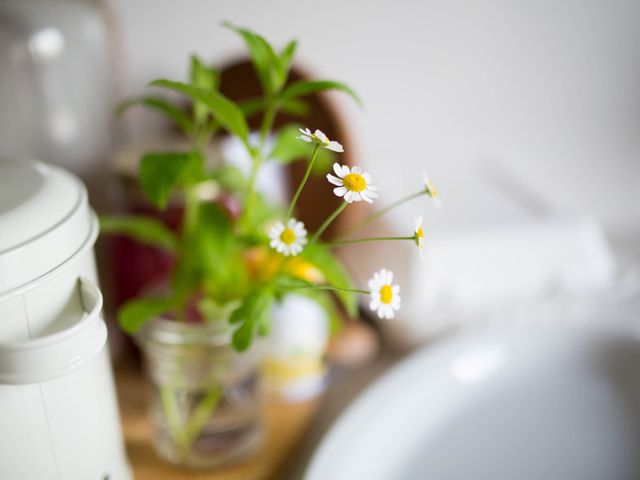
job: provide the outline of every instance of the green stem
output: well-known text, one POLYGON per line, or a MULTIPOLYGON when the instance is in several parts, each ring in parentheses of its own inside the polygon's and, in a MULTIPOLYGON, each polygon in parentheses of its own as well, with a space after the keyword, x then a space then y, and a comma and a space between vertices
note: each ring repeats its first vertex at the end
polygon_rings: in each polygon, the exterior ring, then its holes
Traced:
POLYGON ((301 289, 308 289, 327 290, 345 292, 363 294, 368 294, 372 293, 368 290, 356 289, 343 288, 326 285, 311 285, 307 286, 301 286, 289 287, 288 289, 292 290, 301 289))
POLYGON ((316 232, 312 238, 311 243, 315 243, 322 234, 337 217, 346 207, 349 204, 344 200, 337 209, 330 215, 316 232))
POLYGON ((249 180, 248 189, 245 208, 243 216, 246 223, 249 221, 252 208, 254 202, 255 194, 255 186, 256 182, 257 174, 262 163, 262 156, 260 152, 250 152, 252 157, 252 168, 249 180))
POLYGON ((370 215, 360 222, 351 228, 346 231, 341 238, 347 237, 351 234, 356 232, 376 219, 379 218, 397 207, 409 201, 422 195, 426 194, 424 189, 418 192, 411 194, 406 197, 404 197, 379 211, 374 213, 370 215))
POLYGON ((299 197, 310 175, 315 161, 318 153, 319 146, 320 145, 316 144, 313 151, 310 161, 304 176, 292 200, 286 215, 286 220, 288 221, 292 214, 299 197))
POLYGON ((388 236, 384 237, 371 237, 363 238, 348 240, 344 240, 326 243, 325 245, 329 247, 336 247, 369 242, 381 241, 400 240, 409 240, 414 241, 416 237, 412 236, 388 236))
POLYGON ((210 419, 213 412, 219 403, 222 396, 222 389, 216 386, 206 392, 204 396, 197 406, 186 424, 184 432, 184 439, 185 445, 189 448, 201 433, 203 429, 210 419))
POLYGON ((199 212, 199 201, 196 189, 192 186, 190 186, 185 188, 185 205, 184 222, 182 230, 183 237, 188 237, 194 230, 197 225, 199 212))
POLYGON ((180 416, 180 411, 176 399, 174 390, 168 387, 162 386, 160 388, 160 395, 164 413, 166 418, 169 431, 173 440, 180 449, 184 449, 185 445, 185 439, 182 427, 182 420, 180 416))
POLYGON ((272 100, 267 102, 267 106, 261 127, 260 136, 260 146, 263 147, 267 137, 272 127, 277 111, 277 104, 272 100))
POLYGON ((252 158, 252 168, 249 180, 247 198, 244 213, 244 218, 248 223, 255 198, 255 186, 258 172, 263 162, 263 153, 266 140, 274 122, 277 111, 277 104, 273 101, 268 101, 264 117, 261 125, 259 145, 254 149, 247 145, 247 148, 252 158))

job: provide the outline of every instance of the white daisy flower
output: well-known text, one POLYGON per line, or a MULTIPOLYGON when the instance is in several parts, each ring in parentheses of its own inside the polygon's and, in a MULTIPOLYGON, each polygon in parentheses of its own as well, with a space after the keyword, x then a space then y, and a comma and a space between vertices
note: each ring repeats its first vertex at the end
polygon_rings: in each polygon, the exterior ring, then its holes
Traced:
POLYGON ((286 256, 295 256, 302 252, 304 246, 307 242, 307 233, 303 223, 291 218, 286 225, 282 222, 278 221, 269 231, 270 242, 270 246, 280 253, 286 256))
POLYGON ((373 199, 379 196, 375 192, 379 189, 372 184, 372 177, 367 173, 363 173, 359 167, 354 167, 350 169, 348 166, 334 163, 333 168, 337 177, 327 173, 327 180, 337 187, 333 190, 335 195, 339 197, 343 197, 347 203, 357 202, 363 200, 369 203, 373 203, 373 199))
POLYGON ((418 248, 419 255, 421 260, 424 260, 424 249, 425 243, 424 232, 422 226, 423 220, 422 216, 418 216, 416 220, 416 225, 414 231, 414 240, 418 248))
POLYGON ((396 311, 400 309, 401 299, 399 294, 400 290, 399 285, 393 285, 393 273, 387 269, 382 269, 375 273, 368 283, 371 298, 370 305, 371 310, 375 311, 380 319, 393 319, 396 311))
POLYGON ((425 188, 425 192, 433 199, 434 203, 437 208, 441 208, 442 204, 438 196, 438 191, 437 189, 428 176, 426 171, 423 171, 423 180, 425 188))
POLYGON ((335 141, 330 141, 326 135, 321 131, 317 129, 312 133, 308 128, 302 129, 300 128, 301 135, 295 138, 300 139, 308 143, 314 143, 323 147, 329 150, 340 153, 344 152, 344 148, 339 142, 335 141))

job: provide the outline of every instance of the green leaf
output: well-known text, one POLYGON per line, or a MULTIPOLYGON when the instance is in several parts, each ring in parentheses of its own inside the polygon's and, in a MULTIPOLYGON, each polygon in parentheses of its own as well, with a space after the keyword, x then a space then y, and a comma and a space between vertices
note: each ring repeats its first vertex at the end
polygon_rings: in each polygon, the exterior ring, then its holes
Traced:
MULTIPOLYGON (((293 161, 303 159, 310 160, 314 148, 313 144, 302 141, 297 138, 301 133, 297 130, 301 125, 293 124, 289 124, 278 131, 274 146, 268 157, 282 164, 287 164, 293 161)), ((329 167, 335 159, 334 153, 324 148, 320 148, 317 153, 316 162, 314 166, 314 172, 326 173, 329 167)))
MULTIPOLYGON (((190 81, 192 86, 209 91, 215 90, 217 88, 219 80, 219 74, 213 69, 204 65, 196 55, 192 55, 191 60, 190 81)), ((205 123, 207 118, 208 110, 207 106, 196 99, 194 101, 194 116, 198 125, 201 125, 205 123)))
POLYGON ((232 343, 235 349, 240 352, 245 351, 249 348, 252 342, 255 328, 254 322, 250 321, 246 321, 240 325, 240 327, 235 330, 232 337, 232 343))
POLYGON ((178 245, 178 241, 174 233, 158 220, 143 216, 100 216, 100 227, 101 233, 116 233, 125 235, 141 243, 168 250, 175 251, 178 245))
POLYGON ((168 152, 166 153, 152 153, 144 155, 140 163, 139 173, 141 186, 143 190, 151 202, 160 209, 165 209, 173 189, 178 183, 181 177, 188 168, 190 164, 190 154, 182 152, 168 152))
MULTIPOLYGON (((326 280, 327 284, 338 288, 349 289, 354 288, 351 279, 339 260, 323 245, 316 244, 307 246, 300 256, 304 259, 308 261, 321 271, 326 280)), ((351 318, 357 316, 358 306, 357 299, 355 294, 351 292, 339 291, 334 292, 351 318)))
POLYGON ((191 59, 190 80, 192 85, 207 90, 216 90, 219 84, 219 73, 214 69, 205 65, 197 55, 192 55, 191 59))
POLYGON ((257 75, 262 85, 265 92, 270 96, 280 88, 277 70, 279 63, 279 59, 270 44, 260 35, 247 29, 234 26, 229 22, 223 22, 223 26, 232 30, 240 35, 244 41, 248 49, 257 75))
POLYGON ((158 317, 166 313, 176 307, 177 303, 176 299, 165 297, 145 297, 131 300, 126 303, 119 309, 118 316, 118 320, 121 327, 127 334, 134 334, 148 321, 158 317))
POLYGON ((166 80, 155 80, 149 84, 155 86, 162 87, 179 92, 207 106, 214 117, 220 124, 224 128, 229 132, 239 137, 248 148, 248 126, 244 115, 238 105, 218 92, 213 90, 209 91, 183 83, 166 80))
POLYGON ((201 204, 196 228, 190 241, 189 249, 184 253, 197 259, 196 268, 200 269, 207 295, 219 303, 223 304, 245 295, 248 280, 246 264, 243 259, 245 247, 243 240, 234 234, 233 225, 224 211, 218 206, 214 204, 201 204))
MULTIPOLYGON (((298 99, 293 99, 281 103, 278 110, 283 113, 301 117, 308 115, 309 111, 309 107, 307 103, 298 99)), ((247 118, 262 112, 266 109, 266 101, 262 98, 254 98, 252 99, 246 100, 239 103, 239 107, 247 118)))
POLYGON ((232 314, 230 318, 230 324, 239 325, 234 332, 232 339, 233 346, 239 351, 244 351, 248 349, 251 344, 254 334, 259 329, 263 334, 268 330, 269 318, 271 306, 274 300, 274 289, 272 283, 256 288, 246 296, 241 304, 232 314))
POLYGON ((211 298, 203 298, 198 304, 198 309, 201 314, 208 322, 212 322, 224 320, 226 321, 231 313, 238 307, 239 302, 235 301, 222 304, 211 298))
POLYGON ((304 279, 287 275, 279 275, 275 280, 275 285, 277 289, 287 290, 296 289, 294 290, 313 288, 314 284, 304 279))
POLYGON ((247 180, 245 176, 238 167, 230 165, 223 165, 219 167, 211 174, 211 178, 217 182, 223 189, 233 192, 242 192, 246 191, 247 185, 247 180))
POLYGON ((253 98, 251 99, 245 100, 238 103, 239 108, 242 112, 247 118, 255 115, 265 110, 266 106, 266 102, 264 98, 253 98))
POLYGON ((303 96, 322 91, 331 90, 338 90, 347 94, 353 98, 358 105, 362 106, 362 102, 358 95, 349 87, 341 82, 321 80, 319 81, 297 81, 288 86, 282 93, 282 99, 286 101, 294 99, 298 97, 303 96))
POLYGON ((281 53, 278 59, 278 71, 280 78, 279 78, 282 87, 287 79, 288 75, 291 65, 297 46, 298 41, 294 39, 289 42, 284 48, 281 53))
POLYGON ((280 105, 280 110, 281 112, 295 116, 304 117, 308 115, 310 110, 309 105, 305 101, 298 99, 289 99, 291 100, 282 101, 280 105))
POLYGON ((193 123, 190 117, 183 111, 170 103, 165 99, 158 97, 146 96, 136 98, 128 99, 122 102, 117 106, 115 114, 119 117, 123 115, 126 110, 133 106, 140 105, 157 111, 169 117, 185 135, 189 135, 194 129, 193 123))

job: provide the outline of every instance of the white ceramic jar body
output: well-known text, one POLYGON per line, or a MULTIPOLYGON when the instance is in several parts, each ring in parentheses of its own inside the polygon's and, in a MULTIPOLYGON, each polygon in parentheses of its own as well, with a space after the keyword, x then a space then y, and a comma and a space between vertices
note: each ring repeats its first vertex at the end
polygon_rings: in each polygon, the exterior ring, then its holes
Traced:
POLYGON ((81 182, 63 170, 32 161, 0 158, 0 478, 34 480, 129 480, 131 476, 124 450, 107 342, 107 330, 101 314, 102 296, 97 286, 97 278, 92 248, 98 231, 97 220, 88 205, 86 192, 81 182))

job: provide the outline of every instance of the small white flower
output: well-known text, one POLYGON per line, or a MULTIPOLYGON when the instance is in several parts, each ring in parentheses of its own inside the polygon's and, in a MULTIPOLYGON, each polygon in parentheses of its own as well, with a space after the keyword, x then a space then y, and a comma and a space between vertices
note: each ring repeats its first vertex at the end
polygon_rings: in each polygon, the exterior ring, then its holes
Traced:
POLYGON ((425 189, 425 193, 426 193, 434 200, 434 205, 438 208, 442 208, 442 204, 438 196, 438 191, 437 189, 428 176, 426 171, 423 171, 423 180, 425 189))
POLYGON ((399 285, 393 285, 393 273, 387 269, 382 269, 375 273, 368 283, 371 298, 370 305, 370 309, 376 312, 379 318, 384 319, 393 319, 396 311, 400 309, 401 304, 400 291, 399 285))
POLYGON ((424 260, 424 249, 425 243, 424 232, 422 226, 423 220, 422 216, 418 216, 416 220, 416 225, 414 231, 414 240, 418 248, 419 255, 421 260, 424 260))
POLYGON ((307 242, 307 233, 303 223, 291 218, 286 225, 282 222, 278 221, 269 231, 270 242, 270 246, 285 256, 295 256, 302 252, 304 246, 307 242))
POLYGON ((329 150, 340 153, 344 152, 344 148, 339 142, 335 141, 330 141, 326 135, 321 131, 317 129, 312 133, 308 128, 302 129, 300 128, 301 135, 295 138, 300 139, 308 143, 314 143, 323 147, 329 150))
POLYGON ((359 167, 354 167, 350 169, 348 166, 334 163, 333 168, 337 177, 327 173, 327 180, 337 187, 333 190, 335 195, 339 197, 343 197, 347 203, 357 202, 363 200, 369 203, 373 203, 373 199, 379 196, 375 192, 379 189, 372 184, 372 177, 367 173, 363 173, 359 167))

